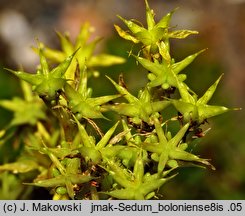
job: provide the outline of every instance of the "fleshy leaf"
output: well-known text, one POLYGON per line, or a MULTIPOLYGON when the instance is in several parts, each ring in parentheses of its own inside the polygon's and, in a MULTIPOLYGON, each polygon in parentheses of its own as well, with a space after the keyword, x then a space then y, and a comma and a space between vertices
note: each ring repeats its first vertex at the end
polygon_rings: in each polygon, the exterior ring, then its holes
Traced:
POLYGON ((120 37, 124 38, 125 40, 129 40, 135 43, 139 43, 140 41, 133 36, 128 33, 120 28, 118 25, 114 25, 115 28, 120 37))
POLYGON ((88 67, 96 67, 98 66, 103 67, 101 66, 105 67, 117 64, 121 64, 125 62, 125 61, 126 60, 121 57, 105 54, 99 54, 95 56, 92 56, 90 60, 87 64, 88 67))
POLYGON ((181 61, 173 64, 172 67, 173 70, 175 74, 177 74, 185 68, 200 54, 206 50, 207 49, 204 49, 200 51, 187 57, 181 61))
POLYGON ((119 18, 123 21, 133 34, 135 34, 142 31, 142 30, 146 30, 145 29, 137 24, 130 20, 127 20, 118 15, 119 18))
POLYGON ((147 0, 145 0, 146 10, 146 20, 147 22, 148 30, 151 30, 155 25, 154 15, 155 15, 153 11, 153 10, 150 9, 149 5, 147 0))
POLYGON ((11 171, 14 173, 25 173, 34 170, 40 170, 41 168, 41 166, 33 160, 32 160, 23 159, 12 163, 7 163, 0 166, 0 171, 6 171, 4 170, 11 171))
POLYGON ((161 19, 155 26, 155 28, 161 28, 165 29, 163 28, 168 28, 170 23, 171 18, 173 14, 178 8, 175 9, 168 13, 163 17, 161 19))
POLYGON ((220 80, 222 78, 223 74, 217 79, 217 80, 205 93, 202 97, 198 99, 197 104, 207 104, 212 97, 220 80))
POLYGON ((177 31, 170 32, 168 33, 168 37, 170 38, 183 39, 187 37, 192 34, 198 34, 198 33, 197 31, 185 30, 175 30, 177 31))
POLYGON ((24 183, 26 184, 41 187, 52 187, 61 186, 65 186, 67 182, 66 183, 66 179, 70 179, 68 180, 73 184, 79 184, 91 181, 93 178, 93 177, 85 175, 71 174, 66 176, 60 175, 58 176, 53 178, 42 180, 36 181, 38 182, 30 183, 24 183))

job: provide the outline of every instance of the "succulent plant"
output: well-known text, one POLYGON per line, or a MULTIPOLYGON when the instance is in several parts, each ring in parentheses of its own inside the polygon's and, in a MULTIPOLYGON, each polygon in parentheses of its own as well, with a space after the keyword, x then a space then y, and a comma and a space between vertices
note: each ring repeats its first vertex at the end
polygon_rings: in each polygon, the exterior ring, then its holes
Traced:
POLYGON ((124 31, 117 24, 115 27, 119 35, 124 39, 140 44, 141 48, 136 54, 130 53, 140 65, 148 71, 147 82, 135 97, 127 88, 121 75, 118 83, 106 76, 119 93, 115 95, 104 95, 97 97, 92 97, 92 89, 88 85, 88 80, 95 71, 95 67, 121 63, 125 61, 120 57, 104 54, 92 55, 98 40, 87 43, 90 33, 90 24, 83 25, 74 45, 67 35, 58 34, 61 44, 61 51, 49 48, 39 41, 38 47, 34 49, 40 57, 40 65, 35 73, 31 74, 23 71, 8 70, 25 82, 23 86, 26 94, 24 99, 16 98, 0 101, 1 106, 14 112, 14 116, 9 126, 0 133, 1 144, 14 134, 7 128, 12 127, 20 127, 25 128, 22 138, 23 146, 21 152, 15 162, 6 163, 0 166, 0 171, 6 171, 20 174, 33 172, 37 173, 31 182, 25 181, 26 185, 48 188, 54 199, 151 199, 158 196, 157 192, 160 187, 177 175, 176 169, 182 167, 186 162, 214 169, 208 159, 204 159, 189 151, 189 146, 202 136, 191 136, 192 132, 202 131, 202 126, 209 118, 231 110, 223 106, 207 105, 215 91, 221 77, 199 98, 188 86, 185 82, 187 76, 181 73, 204 49, 189 56, 178 62, 171 56, 169 41, 173 38, 183 39, 190 35, 199 33, 191 30, 174 30, 170 25, 170 20, 175 10, 167 14, 156 24, 154 17, 154 12, 145 0, 147 29, 132 20, 127 20, 119 16, 123 23, 128 27, 129 31, 124 31), (118 114, 118 119, 109 130, 103 133, 96 119, 101 118, 103 122, 109 120, 102 113, 112 111, 118 114), (164 117, 167 111, 166 107, 172 106, 177 114, 164 121, 164 117), (168 125, 170 121, 175 121, 179 124, 177 134, 169 130, 168 125), (88 123, 92 125, 92 129, 88 127, 88 123), (53 62, 59 65, 52 66, 53 62))

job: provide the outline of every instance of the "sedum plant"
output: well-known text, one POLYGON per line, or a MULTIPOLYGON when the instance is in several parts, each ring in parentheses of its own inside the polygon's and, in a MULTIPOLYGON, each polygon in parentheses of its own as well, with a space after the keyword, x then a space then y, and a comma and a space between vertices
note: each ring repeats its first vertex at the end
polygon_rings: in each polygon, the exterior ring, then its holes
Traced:
POLYGON ((146 85, 135 96, 126 88, 126 84, 121 74, 118 82, 107 77, 116 90, 118 94, 93 97, 92 90, 88 85, 88 79, 94 79, 93 75, 98 75, 97 67, 122 63, 126 60, 119 57, 105 54, 94 55, 93 52, 99 39, 88 43, 91 27, 87 24, 83 25, 75 43, 71 42, 68 36, 57 32, 61 45, 61 50, 54 50, 37 41, 37 47, 33 49, 40 56, 40 63, 35 74, 7 69, 21 80, 24 98, 14 98, 10 100, 0 100, 0 106, 13 111, 13 118, 9 125, 1 132, 1 146, 13 141, 19 149, 19 153, 15 161, 6 162, 0 166, 0 172, 14 173, 22 176, 23 184, 34 187, 43 187, 48 189, 55 200, 70 199, 151 199, 158 197, 158 190, 168 181, 176 176, 180 168, 187 164, 215 169, 208 159, 204 159, 189 151, 189 147, 197 140, 206 135, 201 126, 211 117, 221 114, 231 109, 221 106, 207 105, 215 91, 221 77, 200 97, 184 83, 187 78, 186 74, 181 73, 204 49, 188 56, 177 63, 171 55, 170 39, 182 39, 199 32, 190 30, 176 30, 170 26, 170 21, 175 10, 167 14, 157 23, 154 18, 155 14, 146 0, 146 27, 133 20, 128 20, 119 16, 127 30, 115 25, 115 29, 122 38, 140 46, 140 50, 130 51, 130 55, 148 72, 146 85), (107 124, 113 123, 111 128, 107 131, 103 132, 97 119, 101 119, 107 124), (107 112, 114 112, 118 117, 118 121, 114 123, 103 114, 107 112), (178 128, 177 134, 170 130, 169 126, 172 121, 177 122, 178 128), (176 115, 166 119, 169 105, 175 110, 176 115))

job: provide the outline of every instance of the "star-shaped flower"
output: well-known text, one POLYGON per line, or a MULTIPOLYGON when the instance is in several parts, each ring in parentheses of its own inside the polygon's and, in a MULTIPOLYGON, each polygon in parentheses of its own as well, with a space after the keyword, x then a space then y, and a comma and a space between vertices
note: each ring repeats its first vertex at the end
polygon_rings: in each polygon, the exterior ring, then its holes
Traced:
POLYGON ((183 82, 186 78, 186 74, 179 74, 182 70, 188 66, 198 55, 204 51, 205 50, 202 50, 198 52, 187 57, 181 61, 176 63, 172 61, 168 51, 163 41, 162 43, 158 44, 159 48, 159 52, 163 60, 163 61, 159 62, 156 58, 153 62, 149 60, 138 56, 133 55, 139 63, 146 69, 149 71, 148 78, 150 81, 148 84, 149 87, 155 87, 160 86, 164 89, 167 89, 171 87, 177 87, 177 83, 175 77, 172 73, 174 73, 177 77, 179 81, 179 82, 183 82))
POLYGON ((184 122, 196 122, 197 124, 201 124, 207 119, 211 117, 219 115, 228 111, 232 109, 230 109, 223 106, 207 105, 209 104, 207 104, 212 97, 220 80, 222 76, 222 74, 211 87, 205 92, 203 96, 198 99, 196 95, 194 95, 190 94, 187 88, 187 86, 182 83, 177 81, 178 85, 178 87, 181 97, 182 98, 178 100, 174 99, 170 99, 170 100, 175 107, 183 116, 184 122))
POLYGON ((73 58, 76 53, 76 52, 71 55, 63 60, 58 66, 54 68, 50 71, 48 63, 46 58, 44 55, 44 50, 43 46, 39 42, 40 68, 37 69, 37 73, 35 74, 28 73, 23 71, 15 71, 8 69, 11 72, 21 79, 31 84, 34 91, 38 93, 39 96, 43 97, 47 100, 52 100, 56 98, 57 97, 57 93, 63 88, 66 82, 65 74, 69 67, 73 58))
POLYGON ((150 59, 150 52, 154 53, 157 49, 157 43, 164 41, 169 47, 169 38, 176 38, 180 39, 185 38, 190 35, 193 34, 197 34, 198 32, 197 31, 185 30, 178 30, 169 32, 169 25, 172 15, 173 14, 175 10, 174 10, 166 15, 157 23, 155 21, 154 17, 155 15, 152 9, 150 9, 148 2, 145 0, 146 8, 146 14, 147 28, 145 28, 141 25, 138 24, 132 20, 127 20, 119 16, 118 17, 123 21, 130 31, 130 33, 121 29, 119 26, 115 25, 115 27, 119 35, 123 38, 127 40, 129 40, 135 43, 139 43, 141 42, 144 46, 144 50, 147 54, 150 59))
POLYGON ((170 104, 169 101, 152 101, 152 98, 150 94, 150 88, 146 87, 143 91, 140 91, 139 96, 138 98, 134 96, 130 93, 128 91, 126 88, 118 84, 114 81, 111 78, 107 77, 112 83, 120 94, 129 102, 127 103, 121 103, 114 105, 108 105, 107 108, 117 112, 118 113, 133 118, 134 123, 138 124, 142 121, 143 121, 149 124, 150 122, 150 117, 153 113, 162 111, 165 108, 170 104))
POLYGON ((68 106, 74 114, 76 114, 79 119, 84 118, 94 119, 99 118, 105 118, 101 112, 101 105, 105 104, 112 100, 117 98, 121 96, 119 95, 110 95, 93 98, 91 96, 91 89, 87 87, 87 71, 86 66, 81 72, 79 85, 77 90, 74 89, 70 84, 66 83, 64 88, 65 94, 68 104, 68 106))
POLYGON ((189 127, 189 123, 185 124, 178 132, 174 137, 168 140, 160 123, 158 119, 154 117, 155 127, 158 139, 158 142, 154 143, 150 143, 146 142, 143 144, 143 148, 148 151, 153 153, 152 157, 154 157, 158 162, 158 173, 159 173, 163 172, 166 166, 167 165, 171 166, 174 168, 178 167, 178 161, 185 161, 201 163, 212 167, 212 169, 216 169, 208 162, 208 160, 200 158, 197 156, 186 151, 187 146, 188 147, 186 143, 182 143, 182 140, 185 134, 189 127))
POLYGON ((160 175, 156 174, 148 174, 150 173, 145 174, 144 165, 145 167, 145 162, 142 158, 142 154, 140 151, 134 165, 133 172, 131 172, 121 166, 116 162, 112 161, 108 161, 106 169, 108 172, 117 183, 120 189, 115 189, 111 191, 107 192, 102 192, 118 199, 137 200, 142 200, 151 198, 151 193, 158 189, 170 179, 174 177, 175 175, 169 177, 165 177, 168 172, 166 172, 160 175))
POLYGON ((76 54, 75 57, 71 63, 71 65, 65 75, 66 79, 68 79, 72 81, 75 80, 75 72, 77 65, 77 61, 80 70, 84 70, 85 64, 88 69, 88 74, 98 76, 98 71, 96 71, 95 67, 104 67, 112 65, 124 63, 126 61, 122 58, 117 56, 106 54, 101 54, 93 55, 97 43, 102 39, 98 38, 93 41, 88 43, 88 40, 93 29, 88 23, 83 24, 81 27, 80 31, 73 44, 68 34, 64 35, 58 32, 57 33, 60 40, 61 46, 61 51, 49 48, 50 47, 45 46, 44 52, 44 56, 49 59, 55 63, 59 63, 63 61, 69 56, 73 54, 77 49, 79 49, 76 54))
POLYGON ((94 177, 87 175, 81 173, 80 167, 81 165, 80 158, 72 158, 66 159, 66 165, 64 166, 53 153, 50 152, 48 148, 44 148, 40 150, 49 156, 53 163, 54 163, 58 170, 58 174, 50 178, 44 179, 38 179, 38 178, 34 180, 34 183, 26 183, 24 184, 40 187, 49 187, 54 188, 62 186, 65 186, 68 194, 70 198, 74 199, 75 192, 74 191, 74 185, 78 184, 82 184, 90 181, 95 178, 94 177))
POLYGON ((46 117, 45 110, 42 103, 39 102, 41 101, 37 99, 32 101, 26 101, 20 98, 15 97, 11 100, 1 100, 0 102, 0 106, 12 111, 14 114, 13 118, 11 121, 9 126, 14 126, 18 125, 29 124, 34 126, 39 120, 44 120, 46 117))
POLYGON ((0 100, 0 105, 4 108, 13 112, 13 117, 8 127, 27 124, 34 126, 38 121, 46 119, 45 107, 43 105, 42 101, 36 96, 38 95, 33 95, 32 92, 30 85, 24 81, 22 81, 21 83, 22 91, 23 89, 24 98, 16 97, 10 100, 0 100))

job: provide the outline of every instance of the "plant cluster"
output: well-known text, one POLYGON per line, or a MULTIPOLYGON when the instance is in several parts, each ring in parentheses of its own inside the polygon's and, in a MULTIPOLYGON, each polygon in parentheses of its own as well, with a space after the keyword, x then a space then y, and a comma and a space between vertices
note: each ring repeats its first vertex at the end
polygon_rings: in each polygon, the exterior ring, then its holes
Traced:
POLYGON ((146 1, 146 27, 133 20, 127 20, 119 16, 128 29, 127 32, 115 24, 115 29, 121 37, 135 44, 139 44, 141 48, 136 54, 130 53, 140 65, 148 71, 146 85, 139 91, 137 96, 131 94, 121 74, 119 78, 119 83, 107 77, 119 94, 92 97, 92 90, 88 85, 88 80, 98 75, 97 67, 108 66, 125 62, 122 58, 105 54, 93 55, 98 39, 88 43, 91 30, 90 24, 84 24, 75 42, 71 42, 68 36, 57 32, 61 45, 61 50, 55 50, 50 48, 38 41, 38 45, 34 50, 40 56, 40 63, 35 74, 7 69, 21 79, 24 98, 15 97, 11 100, 0 100, 0 106, 13 111, 13 118, 9 125, 1 132, 1 146, 9 140, 22 150, 16 161, 7 163, 0 166, 0 171, 8 171, 19 175, 28 173, 32 173, 31 178, 27 179, 24 184, 28 185, 48 188, 54 199, 151 199, 157 196, 158 189, 171 179, 177 175, 176 171, 186 163, 214 169, 207 159, 203 159, 189 151, 193 142, 205 135, 202 126, 209 118, 226 112, 228 108, 221 106, 207 105, 216 89, 221 77, 206 91, 202 97, 198 97, 185 83, 187 76, 181 73, 204 49, 177 62, 171 57, 170 46, 170 39, 182 39, 199 32, 188 30, 176 30, 170 26, 170 21, 175 10, 167 14, 157 23, 154 18, 155 14, 146 1), (109 122, 104 112, 113 112, 118 114, 118 120, 105 134, 100 128, 97 119, 109 122), (166 110, 170 106, 176 110, 176 115, 165 120, 166 110), (170 130, 168 126, 171 122, 176 122, 178 126, 177 134, 170 130))

